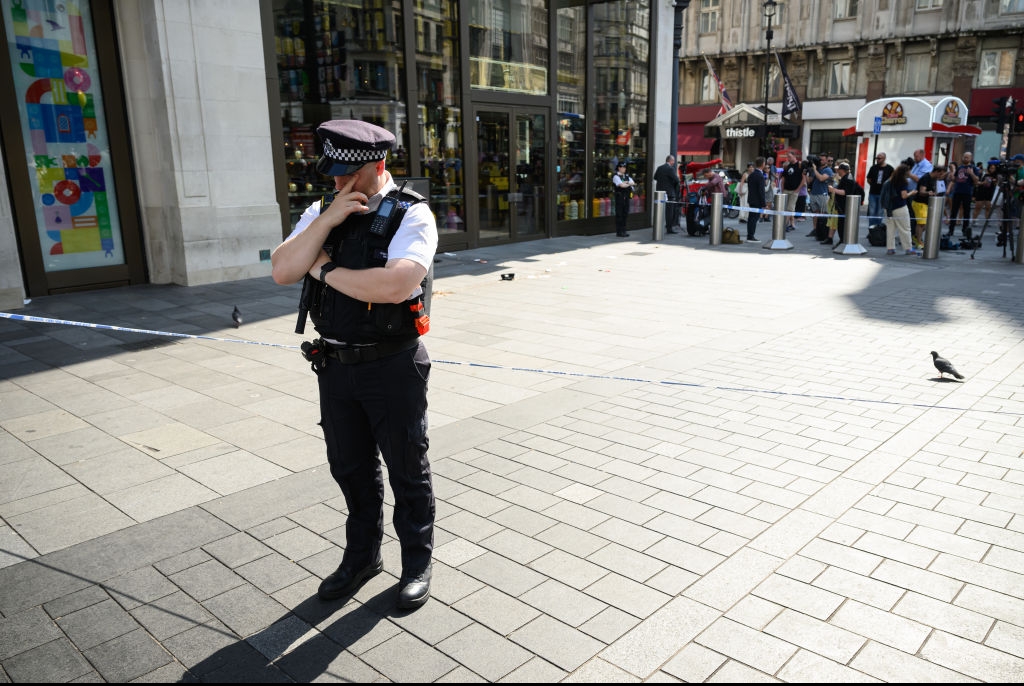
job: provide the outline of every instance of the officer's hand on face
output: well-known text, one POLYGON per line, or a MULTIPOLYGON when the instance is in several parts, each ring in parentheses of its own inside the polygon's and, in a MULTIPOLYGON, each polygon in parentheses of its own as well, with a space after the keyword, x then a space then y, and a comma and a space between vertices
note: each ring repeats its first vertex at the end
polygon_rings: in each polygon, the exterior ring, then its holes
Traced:
POLYGON ((332 227, 340 224, 352 214, 364 214, 370 210, 366 205, 368 198, 364 193, 352 190, 357 178, 353 174, 344 186, 339 190, 334 199, 321 215, 330 220, 332 227))

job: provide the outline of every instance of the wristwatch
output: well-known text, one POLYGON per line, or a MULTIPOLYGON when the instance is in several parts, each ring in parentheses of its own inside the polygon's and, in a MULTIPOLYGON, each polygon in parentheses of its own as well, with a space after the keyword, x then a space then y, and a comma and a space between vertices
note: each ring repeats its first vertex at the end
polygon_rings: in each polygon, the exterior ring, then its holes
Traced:
POLYGON ((319 280, 323 283, 327 283, 325 281, 327 273, 335 269, 338 266, 332 262, 328 261, 322 265, 320 272, 319 280))

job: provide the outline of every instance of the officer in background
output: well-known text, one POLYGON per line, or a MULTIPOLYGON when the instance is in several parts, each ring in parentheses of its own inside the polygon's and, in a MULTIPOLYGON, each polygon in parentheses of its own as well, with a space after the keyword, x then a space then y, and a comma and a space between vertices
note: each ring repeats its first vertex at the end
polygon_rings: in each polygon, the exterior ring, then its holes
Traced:
POLYGON ((318 377, 322 425, 331 473, 343 492, 348 510, 345 551, 339 568, 322 581, 317 594, 326 601, 351 596, 364 582, 382 571, 383 481, 377 450, 384 456, 395 501, 393 523, 400 542, 402 562, 398 607, 416 609, 429 599, 435 503, 427 454, 427 383, 431 363, 419 336, 426 329, 422 308, 422 286, 437 247, 436 221, 420 195, 399 190, 385 166, 385 156, 396 140, 388 130, 357 120, 332 120, 324 123, 316 130, 325 150, 317 166, 318 172, 334 178, 337 195, 309 206, 291 234, 272 254, 273 279, 287 285, 306 278, 313 301, 304 303, 321 338, 302 346, 318 377))

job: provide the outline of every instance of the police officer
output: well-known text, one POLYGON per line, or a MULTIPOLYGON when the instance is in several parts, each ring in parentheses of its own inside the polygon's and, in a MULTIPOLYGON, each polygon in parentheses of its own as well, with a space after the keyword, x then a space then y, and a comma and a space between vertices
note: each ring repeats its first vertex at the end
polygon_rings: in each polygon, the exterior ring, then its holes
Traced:
POLYGON ((395 501, 393 523, 400 542, 402 562, 398 607, 416 609, 429 599, 435 504, 427 455, 427 383, 431 363, 419 336, 425 330, 421 288, 437 247, 436 222, 428 206, 418 194, 400 191, 385 167, 385 156, 396 140, 388 130, 359 120, 332 120, 324 123, 316 130, 325 150, 316 169, 334 180, 337 194, 325 209, 326 198, 308 207, 287 239, 272 253, 273 279, 284 285, 311 277, 314 297, 308 311, 321 338, 305 346, 318 377, 322 425, 331 473, 343 492, 348 510, 345 551, 339 567, 321 583, 318 594, 324 601, 350 596, 369 579, 382 571, 383 481, 377 450, 386 463, 395 501))

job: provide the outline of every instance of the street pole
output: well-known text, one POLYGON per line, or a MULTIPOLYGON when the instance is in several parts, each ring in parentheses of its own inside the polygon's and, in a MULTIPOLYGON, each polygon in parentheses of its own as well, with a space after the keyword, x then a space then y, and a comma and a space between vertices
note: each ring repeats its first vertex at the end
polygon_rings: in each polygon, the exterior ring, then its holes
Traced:
POLYGON ((777 4, 775 0, 766 0, 763 7, 764 15, 767 19, 766 42, 767 40, 764 80, 765 78, 764 95, 764 125, 763 154, 766 159, 770 156, 772 151, 769 148, 770 134, 769 136, 768 113, 768 105, 771 51, 771 42, 773 37, 772 24, 772 20, 776 12, 776 6, 777 4))
POLYGON ((679 89, 679 56, 681 49, 682 17, 683 10, 689 5, 689 0, 683 2, 673 2, 674 18, 673 22, 672 67, 671 115, 670 142, 670 149, 673 153, 678 164, 680 158, 678 148, 678 123, 679 89))

